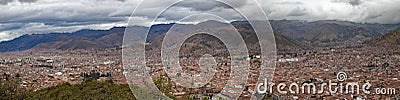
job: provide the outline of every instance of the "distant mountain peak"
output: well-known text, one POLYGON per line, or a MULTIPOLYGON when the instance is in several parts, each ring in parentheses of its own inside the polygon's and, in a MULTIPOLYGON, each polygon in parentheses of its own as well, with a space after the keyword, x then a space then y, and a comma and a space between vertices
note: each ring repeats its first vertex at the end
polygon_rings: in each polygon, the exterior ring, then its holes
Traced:
POLYGON ((385 45, 400 45, 400 28, 398 28, 398 29, 390 33, 378 38, 374 39, 371 40, 366 42, 367 44, 376 45, 374 46, 385 45))
MULTIPOLYGON (((270 23, 273 29, 274 33, 278 33, 283 36, 282 39, 276 41, 288 41, 282 45, 290 44, 294 46, 303 46, 304 40, 308 43, 329 42, 343 42, 364 40, 379 37, 396 29, 400 26, 400 24, 363 24, 344 21, 321 21, 309 22, 294 20, 271 20, 270 23)), ((24 35, 12 40, 0 42, 0 52, 25 50, 33 48, 56 48, 64 47, 61 49, 70 49, 85 48, 86 45, 89 48, 103 48, 117 46, 122 44, 122 40, 126 27, 114 27, 107 30, 95 30, 85 29, 70 33, 60 33, 42 34, 24 35)), ((159 24, 151 26, 148 36, 148 41, 152 41, 156 40, 165 34, 175 23, 169 24, 159 24)), ((229 23, 225 23, 214 20, 203 22, 198 25, 192 25, 178 24, 188 28, 184 30, 190 31, 192 26, 200 26, 205 25, 208 27, 224 25, 229 25, 229 23)), ((251 30, 251 27, 247 21, 235 21, 230 23, 236 27, 242 28, 245 30, 251 30)), ((142 30, 144 30, 149 27, 132 26, 131 28, 142 30)))

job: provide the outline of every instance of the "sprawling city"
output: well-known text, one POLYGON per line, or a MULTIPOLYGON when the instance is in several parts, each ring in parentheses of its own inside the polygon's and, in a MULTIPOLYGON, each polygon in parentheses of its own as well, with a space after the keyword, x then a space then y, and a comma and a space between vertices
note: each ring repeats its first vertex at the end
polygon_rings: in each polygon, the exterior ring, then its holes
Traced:
MULTIPOLYGON (((0 91, 2 100, 26 99, 30 100, 43 99, 114 99, 141 100, 164 99, 164 97, 155 97, 156 93, 150 93, 151 87, 147 90, 140 90, 149 85, 143 79, 149 80, 163 96, 169 99, 178 100, 224 100, 228 99, 251 100, 255 99, 270 100, 400 100, 400 35, 400 7, 389 5, 385 8, 381 6, 389 3, 381 1, 355 0, 332 1, 320 2, 331 10, 336 10, 340 17, 333 17, 321 18, 310 11, 315 5, 308 1, 299 1, 275 2, 268 0, 259 0, 263 3, 272 2, 277 5, 284 3, 295 5, 301 8, 288 7, 264 8, 276 10, 278 8, 290 10, 294 15, 290 14, 286 15, 276 14, 272 11, 267 14, 269 21, 257 21, 269 25, 272 33, 260 33, 273 35, 273 41, 268 50, 275 50, 273 58, 267 61, 274 66, 272 73, 262 70, 265 62, 261 44, 263 40, 257 33, 256 27, 248 21, 236 20, 225 22, 210 20, 194 23, 180 23, 168 22, 173 19, 167 17, 163 20, 167 22, 148 25, 143 25, 146 21, 141 22, 129 15, 134 7, 127 7, 141 0, 108 0, 99 1, 97 5, 114 4, 124 7, 130 11, 112 13, 99 6, 104 12, 93 11, 100 15, 104 14, 109 17, 104 17, 88 14, 98 20, 107 20, 107 23, 83 18, 87 15, 71 14, 65 18, 51 18, 57 15, 52 15, 48 18, 27 18, 26 20, 11 18, 12 12, 0 11, 0 13, 6 13, 6 17, 0 17, 0 91), (223 40, 215 35, 205 34, 192 35, 180 45, 176 59, 180 65, 176 66, 165 65, 167 60, 162 55, 175 54, 171 52, 164 53, 166 37, 170 34, 186 34, 192 31, 198 31, 197 26, 221 34, 233 35, 226 29, 232 26, 237 31, 244 41, 248 53, 245 57, 239 58, 232 56, 233 52, 223 40), (131 49, 137 49, 141 46, 131 48, 126 42, 143 35, 147 33, 143 55, 130 55, 126 58, 127 52, 131 49), (382 11, 387 11, 377 16, 366 14, 370 12, 354 10, 352 15, 330 6, 347 7, 354 9, 370 8, 375 10, 380 7, 382 11), (248 67, 233 63, 236 58, 249 63, 248 67), (213 58, 213 65, 208 64, 208 60, 204 60, 205 56, 213 58), (101 24, 113 23, 110 27, 102 28, 101 24), (271 75, 270 79, 261 79, 263 74, 271 75), (131 17, 128 19, 119 19, 113 16, 131 17), (80 22, 87 21, 89 26, 80 22), (26 24, 22 27, 15 23, 26 24), (360 19, 356 19, 360 16, 367 16, 360 19), (145 59, 137 60, 144 55, 145 59), (115 25, 124 23, 129 25, 115 25), (182 26, 177 29, 173 26, 182 26), (371 7, 371 3, 377 4, 371 7), (50 21, 40 22, 46 19, 50 21), (247 70, 236 70, 242 68, 247 70)), ((0 8, 16 9, 15 7, 37 8, 39 13, 45 14, 44 5, 48 6, 62 3, 49 0, 7 0, 0 2, 0 8)), ((182 4, 180 8, 190 8, 194 11, 203 11, 213 13, 228 9, 215 3, 216 8, 200 7, 192 5, 210 1, 193 0, 182 4)), ((244 9, 252 3, 233 0, 238 3, 243 3, 239 9, 244 9)), ((79 11, 69 7, 66 11, 68 15, 68 10, 79 11)), ((87 4, 81 1, 72 1, 78 3, 87 4)), ((321 8, 321 13, 328 8, 321 8)))

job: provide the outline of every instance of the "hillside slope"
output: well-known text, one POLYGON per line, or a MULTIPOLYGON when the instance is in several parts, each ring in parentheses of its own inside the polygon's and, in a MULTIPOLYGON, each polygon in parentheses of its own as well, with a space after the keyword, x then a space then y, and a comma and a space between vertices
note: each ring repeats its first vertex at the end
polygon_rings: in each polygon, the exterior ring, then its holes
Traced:
POLYGON ((375 45, 400 45, 400 28, 398 29, 397 30, 392 32, 392 33, 387 34, 379 38, 373 39, 369 41, 365 42, 368 44, 375 45))
POLYGON ((39 90, 39 91, 27 93, 27 94, 24 99, 31 100, 40 100, 44 99, 51 100, 57 99, 68 100, 84 99, 86 100, 90 99, 93 100, 97 100, 102 99, 100 100, 109 99, 113 99, 117 98, 121 100, 135 100, 135 98, 132 93, 128 85, 126 84, 115 84, 110 81, 102 82, 92 81, 90 82, 84 82, 79 84, 71 85, 67 83, 39 90))
POLYGON ((355 42, 359 42, 378 37, 390 32, 400 27, 400 24, 381 24, 359 23, 349 22, 345 21, 325 20, 317 21, 313 22, 309 22, 294 20, 272 20, 270 22, 274 32, 280 33, 284 36, 297 40, 302 41, 306 41, 315 43, 324 42, 349 42, 347 41, 355 42))
MULTIPOLYGON (((94 49, 114 47, 122 45, 123 36, 124 36, 125 27, 117 27, 107 30, 83 30, 71 33, 61 33, 41 34, 25 35, 15 39, 7 41, 0 42, 0 52, 15 51, 21 51, 29 49, 58 49, 62 50, 75 49, 94 49)), ((162 38, 165 34, 174 24, 160 24, 151 26, 150 32, 147 38, 148 42, 152 42, 161 43, 162 38)), ((249 23, 241 23, 239 24, 235 23, 231 23, 239 30, 241 34, 245 39, 246 43, 253 44, 257 43, 257 39, 253 31, 245 27, 249 27, 249 23)), ((281 35, 276 35, 276 40, 278 45, 283 45, 277 47, 291 47, 302 48, 307 47, 303 43, 286 37, 281 35)), ((207 24, 214 25, 220 24, 217 22, 210 22, 202 23, 205 25, 207 24)), ((146 27, 135 26, 134 29, 144 30, 146 27)), ((186 29, 184 30, 190 31, 190 29, 186 29)), ((185 26, 190 28, 190 25, 185 26)))
POLYGON ((124 27, 116 27, 108 30, 81 30, 76 32, 70 33, 58 33, 44 34, 40 34, 24 35, 13 40, 0 42, 0 52, 15 51, 20 51, 29 49, 34 48, 57 49, 78 49, 107 47, 111 46, 120 45, 122 44, 122 39, 114 39, 117 38, 121 38, 123 37, 123 33, 125 29, 124 27), (118 36, 110 36, 110 34, 114 34, 118 36), (104 41, 102 40, 108 40, 105 42, 101 42, 99 41, 104 41), (112 39, 107 39, 109 38, 114 38, 112 39))

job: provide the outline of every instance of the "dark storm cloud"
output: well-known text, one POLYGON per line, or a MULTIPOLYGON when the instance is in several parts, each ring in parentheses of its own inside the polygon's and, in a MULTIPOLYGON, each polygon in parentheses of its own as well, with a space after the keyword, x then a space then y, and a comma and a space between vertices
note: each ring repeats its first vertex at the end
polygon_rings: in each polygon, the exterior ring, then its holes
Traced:
POLYGON ((347 3, 354 6, 360 5, 362 2, 361 0, 333 0, 333 2, 343 3, 347 3))
POLYGON ((0 4, 3 4, 4 5, 14 1, 15 0, 0 0, 0 4))
POLYGON ((8 40, 25 34, 33 34, 31 33, 39 34, 55 32, 69 32, 76 31, 82 29, 107 29, 114 26, 121 26, 127 23, 127 21, 134 7, 136 2, 123 2, 115 0, 66 0, 62 1, 44 0, 18 0, 14 1, 2 1, 1 3, 6 5, 0 5, 0 15, 0 41, 8 40))
MULTIPOLYGON (((141 0, 0 0, 0 41, 8 40, 25 34, 59 32, 68 32, 83 29, 105 29, 116 26, 126 25, 129 18, 136 19, 134 25, 147 26, 151 25, 153 20, 145 17, 151 15, 158 15, 153 11, 166 9, 161 7, 177 0, 146 0, 150 5, 142 5, 145 9, 141 10, 134 16, 130 17, 133 10, 141 0)), ((314 21, 319 20, 332 20, 332 19, 356 22, 379 23, 400 23, 400 0, 256 0, 264 10, 270 20, 278 20, 282 19, 314 21)), ((225 20, 236 20, 240 15, 230 7, 225 4, 211 0, 185 0, 164 13, 156 23, 165 22, 172 22, 191 14, 206 13, 224 15, 225 20)), ((258 4, 249 2, 249 0, 228 0, 228 2, 237 9, 251 14, 258 6, 258 4)))
POLYGON ((39 0, 0 0, 0 4, 6 5, 7 4, 15 1, 21 3, 32 3, 37 1, 39 0))
POLYGON ((37 1, 39 0, 18 0, 19 2, 24 3, 32 3, 37 1))
POLYGON ((362 3, 361 0, 350 0, 349 4, 350 3, 352 5, 360 5, 362 3))
POLYGON ((231 4, 230 5, 223 3, 225 2, 220 2, 213 0, 185 0, 185 1, 178 3, 176 6, 191 8, 195 10, 202 11, 207 11, 218 7, 231 9, 233 7, 240 7, 244 5, 245 5, 247 0, 232 0, 229 2, 227 2, 231 4))
POLYGON ((0 26, 0 30, 9 30, 22 28, 24 25, 23 23, 10 23, 6 24, 1 24, 0 26))

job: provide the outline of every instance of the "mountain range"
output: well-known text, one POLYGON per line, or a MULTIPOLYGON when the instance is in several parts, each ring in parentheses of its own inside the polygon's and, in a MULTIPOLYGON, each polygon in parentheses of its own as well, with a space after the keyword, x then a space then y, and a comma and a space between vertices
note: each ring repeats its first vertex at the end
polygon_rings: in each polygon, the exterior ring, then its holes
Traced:
MULTIPOLYGON (((270 22, 275 34, 275 37, 278 49, 281 47, 292 47, 304 49, 311 47, 312 43, 329 42, 363 41, 383 36, 388 33, 398 28, 400 24, 366 24, 341 21, 330 21, 332 20, 323 21, 307 22, 295 20, 271 20, 270 22)), ((116 47, 121 46, 124 33, 126 27, 115 27, 108 30, 92 30, 86 29, 70 33, 35 34, 25 35, 19 37, 12 40, 0 42, 0 52, 19 51, 30 49, 58 49, 62 50, 73 49, 90 49, 116 47)), ((148 37, 148 42, 159 41, 165 34, 174 24, 158 24, 150 27, 150 31, 148 37)), ((230 23, 239 29, 245 29, 240 31, 248 31, 250 26, 247 22, 238 21, 230 23)), ((251 35, 245 36, 244 32, 240 32, 244 39, 249 41, 256 40, 254 36, 251 35)), ((133 28, 144 29, 147 27, 135 26, 133 28)), ((215 22, 202 22, 206 24, 215 24, 215 22)))
POLYGON ((305 41, 314 43, 327 42, 362 42, 374 38, 381 36, 394 30, 398 28, 400 24, 384 24, 358 23, 343 21, 329 20, 325 20, 310 22, 301 21, 297 20, 271 20, 270 22, 274 32, 282 34, 284 36, 301 41, 305 41))
POLYGON ((400 45, 400 28, 398 28, 398 29, 390 33, 378 38, 370 40, 371 41, 365 42, 368 44, 377 46, 382 45, 400 45))

